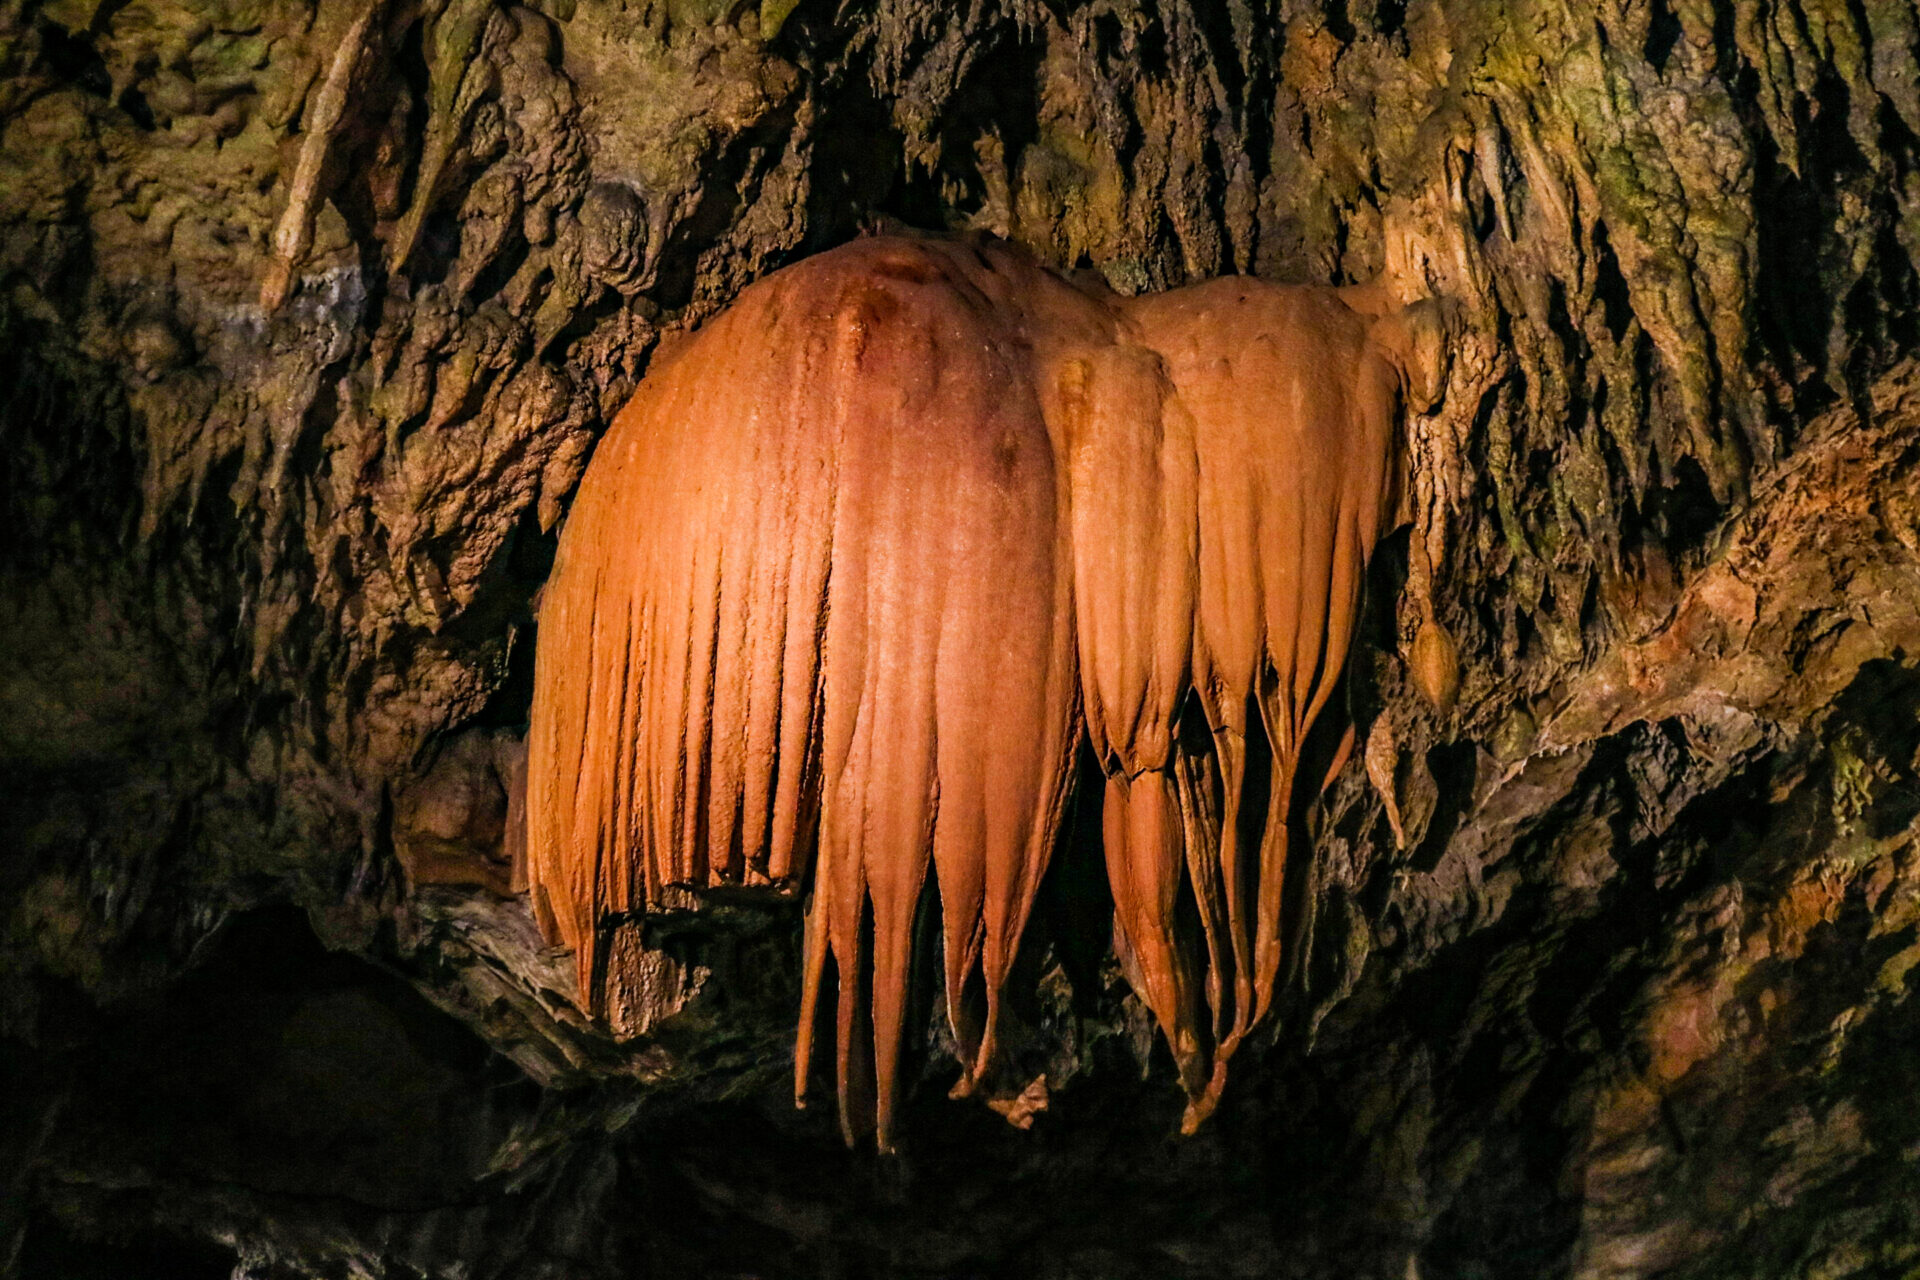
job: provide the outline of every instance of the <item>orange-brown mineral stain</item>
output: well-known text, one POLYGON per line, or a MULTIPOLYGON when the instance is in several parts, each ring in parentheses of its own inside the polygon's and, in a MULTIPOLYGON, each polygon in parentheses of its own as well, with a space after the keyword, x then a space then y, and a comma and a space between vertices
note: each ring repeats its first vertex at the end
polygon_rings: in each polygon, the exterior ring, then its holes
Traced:
POLYGON ((1083 732, 1107 771, 1104 832, 1118 928, 1189 1093, 1188 1129, 1213 1108, 1231 1051, 1271 1008, 1279 973, 1286 812, 1304 737, 1339 681, 1370 550, 1392 519, 1400 369, 1374 318, 1350 310, 1335 291, 1229 279, 1133 301, 1078 289, 1005 246, 874 237, 804 261, 748 289, 728 311, 657 361, 587 468, 543 602, 525 796, 529 877, 575 958, 582 1003, 592 1005, 608 919, 655 905, 668 885, 771 884, 809 893, 795 1097, 805 1094, 815 1018, 832 961, 841 1124, 850 1143, 871 1127, 890 1146, 916 906, 931 876, 941 908, 947 1008, 967 1092, 994 1062, 1001 994, 1060 825, 1083 732), (1191 894, 1203 936, 1181 937, 1176 907, 1191 894), (984 1013, 962 997, 977 979, 984 1013))

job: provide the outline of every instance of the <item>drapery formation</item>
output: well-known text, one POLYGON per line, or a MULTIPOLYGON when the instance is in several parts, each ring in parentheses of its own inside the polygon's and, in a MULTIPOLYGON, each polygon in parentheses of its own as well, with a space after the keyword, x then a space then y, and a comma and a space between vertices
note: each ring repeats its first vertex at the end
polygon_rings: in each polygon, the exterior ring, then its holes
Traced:
POLYGON ((869 1125, 889 1144, 915 913, 930 874, 940 910, 947 1008, 967 1091, 993 1063, 1000 995, 1056 838, 1083 727, 1107 777, 1103 827, 1119 950, 1172 1047, 1196 1125, 1213 1105, 1231 1051, 1270 1008, 1279 974, 1287 809, 1304 737, 1339 679, 1370 549, 1392 519, 1401 342, 1370 294, 1229 279, 1132 301, 1074 286, 1002 246, 875 237, 776 272, 654 366, 587 468, 543 603, 526 791, 530 877, 576 961, 582 1003, 594 1003, 608 922, 658 903, 666 885, 811 887, 795 1092, 804 1095, 825 968, 833 961, 841 1123, 850 1142, 869 1125))

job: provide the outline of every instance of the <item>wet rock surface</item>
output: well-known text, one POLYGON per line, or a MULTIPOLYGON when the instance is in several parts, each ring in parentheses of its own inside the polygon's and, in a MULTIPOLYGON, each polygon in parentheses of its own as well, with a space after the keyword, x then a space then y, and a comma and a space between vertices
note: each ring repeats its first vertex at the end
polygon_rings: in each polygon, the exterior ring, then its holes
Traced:
POLYGON ((491 0, 13 0, 0 7, 0 427, 0 652, 0 1256, 20 1275, 207 1275, 1884 1276, 1920 1266, 1920 977, 1920 279, 1920 20, 1910 6, 1775 2, 1111 4, 495 3, 491 0), (794 905, 750 896, 698 900, 620 928, 649 977, 592 1024, 516 880, 508 806, 554 532, 596 438, 656 349, 767 272, 876 223, 1000 235, 1130 293, 1235 271, 1438 297, 1445 335, 1436 403, 1411 420, 1415 523, 1379 555, 1346 702, 1366 744, 1304 816, 1288 996, 1268 1043, 1245 1050, 1211 1127, 1182 1142, 1170 1064, 1107 952, 1098 853, 1074 842, 1055 861, 1016 987, 1017 1058, 1048 1099, 1028 1132, 944 1093, 954 1076, 928 1009, 897 1161, 842 1149, 828 1114, 787 1102, 799 945, 794 905), (1442 714, 1419 695, 1428 621, 1456 643, 1459 699, 1442 714))

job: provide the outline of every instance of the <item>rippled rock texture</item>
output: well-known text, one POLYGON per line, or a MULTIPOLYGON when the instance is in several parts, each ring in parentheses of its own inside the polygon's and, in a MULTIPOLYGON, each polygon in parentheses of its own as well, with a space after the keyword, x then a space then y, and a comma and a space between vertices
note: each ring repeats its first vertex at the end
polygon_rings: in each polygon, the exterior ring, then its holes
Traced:
POLYGON ((0 1062, 0 1256, 21 1275, 482 1276, 1884 1276, 1920 1262, 1920 462, 1920 15, 1908 4, 1787 0, 1054 4, 415 0, 7 0, 0 8, 0 520, 0 1062), (1215 1121, 1181 1141, 1172 1067, 1107 951, 1097 849, 1058 853, 1011 987, 1010 1038, 1050 1092, 1030 1131, 944 1094, 955 1073, 928 1011, 892 1160, 841 1149, 829 1115, 788 1107, 798 912, 774 900, 692 897, 621 932, 646 980, 600 1025, 574 1010, 570 956, 547 949, 517 879, 513 834, 539 594, 584 460, 656 349, 774 269, 880 223, 998 235, 1131 294, 1236 272, 1329 285, 1381 278, 1444 301, 1448 354, 1437 404, 1410 421, 1415 524, 1378 555, 1346 699, 1365 744, 1303 818, 1286 988, 1272 1035, 1242 1050, 1215 1121), (1414 692, 1428 616, 1458 642, 1460 694, 1444 713, 1414 692))

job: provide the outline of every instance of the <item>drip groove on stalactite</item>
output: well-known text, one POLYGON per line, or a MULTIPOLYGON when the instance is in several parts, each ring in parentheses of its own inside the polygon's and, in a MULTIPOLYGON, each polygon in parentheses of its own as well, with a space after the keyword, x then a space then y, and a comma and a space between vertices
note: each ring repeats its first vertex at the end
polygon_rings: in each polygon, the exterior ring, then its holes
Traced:
POLYGON ((1278 977, 1287 816, 1303 742, 1340 678, 1372 545, 1393 517, 1404 333, 1367 295, 1231 279, 1134 301, 1077 289, 1003 246, 874 238, 781 271, 657 363, 587 469, 544 604, 529 759, 530 874, 574 956, 582 1001, 595 1003, 608 921, 658 905, 668 886, 811 885, 795 1081, 803 1099, 827 961, 836 971, 836 1058, 843 1129, 849 1141, 871 1124, 890 1143, 915 908, 931 874, 943 918, 947 1011, 968 1092, 994 1068, 1003 989, 1059 827, 1082 722, 1107 774, 1104 829, 1118 948, 1174 1051, 1194 1128, 1216 1102, 1228 1057, 1272 1006, 1278 977), (1184 893, 1198 902, 1202 939, 1185 938, 1175 910, 1184 893), (1178 726, 1190 699, 1205 727, 1184 741, 1178 726), (1249 760, 1269 763, 1259 789, 1246 786, 1249 760), (1265 793, 1263 812, 1242 817, 1248 796, 1265 793), (964 996, 977 973, 985 1011, 964 996))

